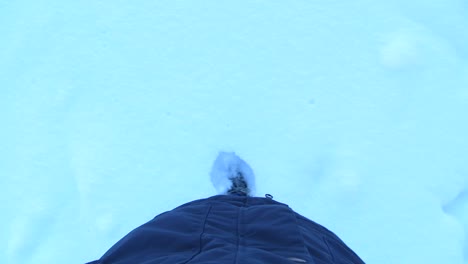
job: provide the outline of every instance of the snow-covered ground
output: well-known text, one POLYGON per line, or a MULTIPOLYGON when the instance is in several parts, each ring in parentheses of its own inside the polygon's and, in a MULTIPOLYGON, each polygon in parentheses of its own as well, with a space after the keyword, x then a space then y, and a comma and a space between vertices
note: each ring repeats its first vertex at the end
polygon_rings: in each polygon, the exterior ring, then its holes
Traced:
POLYGON ((278 200, 334 231, 368 263, 390 264, 439 263, 462 264, 468 261, 468 2, 461 0, 254 1, 149 1, 95 1, 23 0, 0 2, 0 182, 1 186, 0 263, 81 263, 99 258, 106 250, 129 231, 160 213, 186 202, 216 194, 209 178, 210 169, 219 151, 236 151, 256 173, 257 196, 270 193, 278 200))

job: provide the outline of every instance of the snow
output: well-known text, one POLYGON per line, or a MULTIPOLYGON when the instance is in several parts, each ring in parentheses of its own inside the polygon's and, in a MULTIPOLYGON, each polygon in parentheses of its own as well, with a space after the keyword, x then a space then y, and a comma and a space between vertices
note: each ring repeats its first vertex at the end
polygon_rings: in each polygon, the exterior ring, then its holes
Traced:
POLYGON ((279 201, 334 231, 368 263, 439 263, 468 264, 468 172, 466 151, 468 147, 468 30, 468 2, 459 0, 429 1, 291 1, 285 2, 243 1, 81 1, 25 0, 0 2, 0 163, 2 215, 0 225, 0 263, 81 263, 96 259, 126 233, 160 213, 192 200, 216 194, 208 175, 219 151, 234 151, 251 166, 256 176, 256 194, 270 193, 279 201))
POLYGON ((255 176, 253 171, 251 167, 243 160, 233 152, 227 152, 221 151, 218 155, 216 159, 213 164, 210 174, 211 181, 218 194, 228 194, 228 191, 233 184, 232 179, 238 177, 240 174, 246 182, 249 196, 255 196, 255 176))

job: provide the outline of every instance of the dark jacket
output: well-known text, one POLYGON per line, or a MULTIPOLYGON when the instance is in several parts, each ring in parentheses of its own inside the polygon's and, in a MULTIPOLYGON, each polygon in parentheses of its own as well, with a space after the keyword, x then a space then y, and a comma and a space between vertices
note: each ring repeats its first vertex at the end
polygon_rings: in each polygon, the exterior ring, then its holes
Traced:
POLYGON ((365 263, 333 233, 320 225, 296 213, 286 205, 268 198, 248 197, 229 195, 219 195, 205 199, 197 200, 183 205, 173 210, 159 215, 152 220, 129 233, 102 256, 100 260, 90 263, 97 264, 197 264, 201 263, 206 264, 294 264, 298 263, 321 264, 329 263, 342 264, 365 263))

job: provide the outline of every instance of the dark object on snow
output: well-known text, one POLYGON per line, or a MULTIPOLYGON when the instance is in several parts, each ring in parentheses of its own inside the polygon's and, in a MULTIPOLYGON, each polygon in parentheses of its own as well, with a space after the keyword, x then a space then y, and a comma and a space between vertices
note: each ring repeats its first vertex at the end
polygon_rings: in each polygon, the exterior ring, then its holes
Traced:
POLYGON ((230 194, 242 196, 248 196, 250 193, 250 189, 249 191, 248 185, 243 175, 239 171, 238 175, 235 176, 237 177, 229 178, 232 183, 231 187, 228 191, 228 194, 230 194))
POLYGON ((333 233, 320 225, 298 214, 286 205, 273 200, 271 195, 267 198, 232 195, 218 195, 205 199, 197 200, 183 205, 171 211, 163 213, 147 223, 135 229, 117 243, 98 260, 90 263, 97 264, 180 264, 184 263, 195 264, 290 264, 299 263, 322 264, 360 264, 364 262, 333 233))

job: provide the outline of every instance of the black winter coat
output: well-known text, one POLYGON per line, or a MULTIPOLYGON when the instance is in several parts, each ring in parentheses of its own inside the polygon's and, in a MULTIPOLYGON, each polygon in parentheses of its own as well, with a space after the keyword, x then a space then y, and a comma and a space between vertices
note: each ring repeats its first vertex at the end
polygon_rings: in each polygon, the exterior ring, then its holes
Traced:
POLYGON ((229 264, 295 264, 299 263, 320 264, 359 264, 364 262, 333 233, 320 225, 296 213, 286 205, 267 198, 251 197, 228 195, 220 195, 198 200, 183 205, 173 210, 159 215, 152 220, 132 231, 117 243, 98 260, 90 263, 97 264, 229 264))

